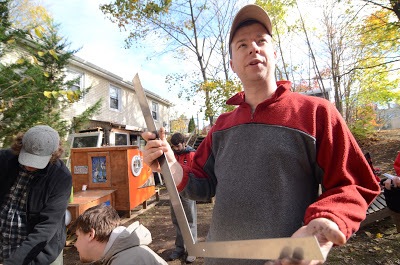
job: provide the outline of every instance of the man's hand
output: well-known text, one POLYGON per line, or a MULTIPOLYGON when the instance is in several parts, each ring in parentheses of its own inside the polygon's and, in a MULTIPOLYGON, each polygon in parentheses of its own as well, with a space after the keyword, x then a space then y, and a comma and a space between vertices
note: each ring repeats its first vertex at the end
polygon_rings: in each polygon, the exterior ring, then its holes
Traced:
POLYGON ((327 257, 329 252, 334 244, 337 245, 342 245, 346 243, 346 238, 344 234, 338 228, 337 224, 328 219, 324 218, 318 218, 313 220, 307 225, 302 227, 293 234, 292 237, 301 237, 316 236, 320 246, 321 251, 324 257, 324 261, 308 261, 296 259, 295 257, 289 257, 285 258, 275 261, 269 261, 264 264, 267 265, 312 265, 323 264, 327 257))
POLYGON ((158 133, 159 135, 159 139, 157 139, 157 135, 153 132, 145 132, 140 135, 146 140, 145 150, 143 152, 143 157, 144 161, 153 171, 157 172, 161 172, 161 167, 157 159, 164 153, 167 161, 169 165, 174 178, 175 184, 179 185, 182 179, 183 171, 181 166, 175 158, 173 151, 170 146, 166 138, 165 128, 160 128, 158 133))
POLYGON ((386 189, 391 190, 391 188, 400 188, 400 177, 394 177, 393 179, 389 179, 389 178, 384 181, 383 183, 386 189))
POLYGON ((161 169, 157 159, 165 152, 168 163, 174 163, 176 160, 174 156, 173 152, 169 144, 166 139, 166 134, 164 128, 160 128, 159 133, 159 139, 155 138, 158 136, 153 132, 145 132, 140 135, 146 140, 145 150, 143 152, 144 162, 151 167, 152 171, 160 172, 161 169))

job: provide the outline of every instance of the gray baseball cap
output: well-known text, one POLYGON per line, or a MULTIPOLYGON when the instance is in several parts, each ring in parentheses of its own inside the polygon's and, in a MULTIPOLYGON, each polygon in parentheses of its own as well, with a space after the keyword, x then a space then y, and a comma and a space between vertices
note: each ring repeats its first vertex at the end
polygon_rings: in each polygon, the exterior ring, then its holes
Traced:
POLYGON ((24 135, 22 141, 22 148, 19 155, 19 163, 25 166, 41 169, 45 168, 49 162, 53 153, 58 149, 60 140, 58 132, 52 128, 46 125, 38 125, 29 129, 24 135))

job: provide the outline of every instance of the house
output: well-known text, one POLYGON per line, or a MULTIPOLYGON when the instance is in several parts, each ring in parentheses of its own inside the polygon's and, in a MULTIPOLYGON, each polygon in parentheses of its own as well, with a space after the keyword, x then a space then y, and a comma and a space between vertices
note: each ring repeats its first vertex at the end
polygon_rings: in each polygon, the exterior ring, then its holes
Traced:
POLYGON ((382 130, 383 129, 399 129, 400 127, 400 106, 395 103, 391 103, 385 106, 381 106, 375 105, 375 109, 377 116, 378 123, 380 124, 382 130))
MULTIPOLYGON (((124 80, 120 77, 110 72, 80 58, 74 55, 69 64, 67 71, 67 75, 71 80, 78 79, 72 90, 90 88, 88 92, 83 94, 83 98, 74 104, 64 112, 64 118, 70 120, 79 115, 87 108, 92 105, 100 99, 102 100, 102 104, 101 111, 92 117, 89 124, 81 133, 90 132, 102 132, 102 136, 103 140, 101 145, 122 145, 131 144, 143 146, 144 142, 140 137, 141 132, 146 130, 146 124, 136 96, 132 82, 124 80)), ((145 90, 148 102, 157 128, 164 127, 169 131, 169 110, 172 105, 172 103, 165 99, 150 91, 145 90)), ((131 73, 133 78, 136 73, 131 73)))
MULTIPOLYGON (((91 118, 87 128, 69 135, 70 147, 69 156, 65 158, 66 162, 72 173, 74 194, 66 212, 72 221, 89 207, 102 203, 107 203, 113 206, 121 215, 125 215, 129 218, 133 209, 141 204, 145 207, 148 199, 159 192, 155 189, 155 181, 153 172, 143 161, 143 154, 136 146, 142 149, 145 143, 139 135, 147 128, 132 82, 124 80, 120 77, 108 71, 86 61, 74 55, 67 66, 67 77, 77 82, 69 90, 79 90, 84 91, 81 99, 73 104, 63 112, 64 119, 72 120, 86 109, 95 104, 99 99, 103 100, 101 110, 91 118), (85 92, 86 88, 90 89, 85 92)), ((169 109, 173 104, 152 92, 144 90, 157 128, 164 127, 168 130, 169 120, 169 109)), ((133 77, 137 73, 131 73, 133 77)))
MULTIPOLYGON (((72 122, 73 119, 84 112, 87 108, 93 106, 100 98, 102 101, 102 106, 99 112, 92 117, 87 127, 75 133, 97 133, 103 137, 102 141, 98 144, 111 146, 116 145, 134 145, 143 146, 144 142, 140 136, 141 132, 147 129, 145 122, 132 82, 125 80, 113 73, 76 56, 72 56, 66 70, 66 75, 69 80, 78 80, 73 86, 65 89, 72 90, 79 90, 84 91, 89 88, 88 92, 84 92, 82 98, 63 111, 62 118, 72 122)), ((164 127, 168 133, 170 122, 169 111, 173 104, 169 101, 150 91, 145 89, 145 93, 157 128, 164 127)), ((14 50, 6 54, 1 58, 2 62, 6 64, 14 61, 18 58, 20 53, 26 54, 24 46, 35 47, 36 43, 29 39, 22 39, 20 45, 14 50)), ((132 72, 132 80, 136 73, 132 72)), ((71 135, 67 139, 72 140, 71 135)))

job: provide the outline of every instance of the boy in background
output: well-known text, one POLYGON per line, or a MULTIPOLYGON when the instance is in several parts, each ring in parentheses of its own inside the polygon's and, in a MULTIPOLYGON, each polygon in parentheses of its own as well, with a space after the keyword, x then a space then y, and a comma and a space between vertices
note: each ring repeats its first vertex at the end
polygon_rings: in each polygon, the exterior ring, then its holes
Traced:
POLYGON ((71 228, 75 233, 77 238, 75 245, 79 253, 80 261, 85 263, 92 262, 95 264, 113 264, 117 265, 122 264, 153 265, 168 265, 163 259, 147 246, 153 241, 149 230, 138 222, 133 223, 127 227, 121 226, 120 218, 116 210, 113 207, 101 204, 88 209, 76 219, 71 228))

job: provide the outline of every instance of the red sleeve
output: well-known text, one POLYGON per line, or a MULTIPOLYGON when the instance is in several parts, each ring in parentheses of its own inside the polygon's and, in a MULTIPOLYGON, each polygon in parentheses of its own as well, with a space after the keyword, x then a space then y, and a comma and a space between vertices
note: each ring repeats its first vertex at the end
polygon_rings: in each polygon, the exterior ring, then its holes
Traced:
POLYGON ((187 155, 188 166, 191 167, 192 165, 195 154, 194 150, 193 152, 189 152, 187 155))
POLYGON ((394 169, 397 175, 400 176, 400 152, 399 152, 394 162, 394 169))
POLYGON ((333 108, 327 108, 325 113, 317 115, 317 123, 322 125, 317 133, 317 161, 323 171, 322 187, 323 191, 318 200, 307 208, 305 216, 305 224, 309 223, 312 219, 323 217, 331 220, 337 224, 339 228, 348 238, 359 229, 360 222, 365 219, 367 210, 369 205, 380 192, 380 188, 377 179, 352 134, 338 112, 333 108))
MULTIPOLYGON (((189 181, 189 174, 196 178, 203 179, 208 179, 212 178, 205 173, 204 167, 211 153, 212 134, 216 127, 215 128, 215 124, 211 129, 206 138, 202 142, 195 152, 190 152, 190 166, 186 165, 182 166, 183 170, 183 177, 181 183, 177 187, 179 192, 183 191, 186 187, 186 186, 189 181)), ((191 189, 200 189, 203 191, 210 188, 210 184, 206 186, 198 187, 191 189)), ((215 185, 213 181, 209 181, 211 182, 215 185)))
MULTIPOLYGON (((184 159, 186 159, 186 164, 183 164, 182 161, 178 160, 178 161, 181 165, 183 169, 183 178, 181 183, 177 186, 177 190, 180 192, 184 189, 187 183, 189 178, 188 175, 191 170, 191 169, 195 154, 195 151, 190 151, 192 152, 189 152, 184 155, 184 159)), ((183 160, 182 158, 181 160, 183 160)))

